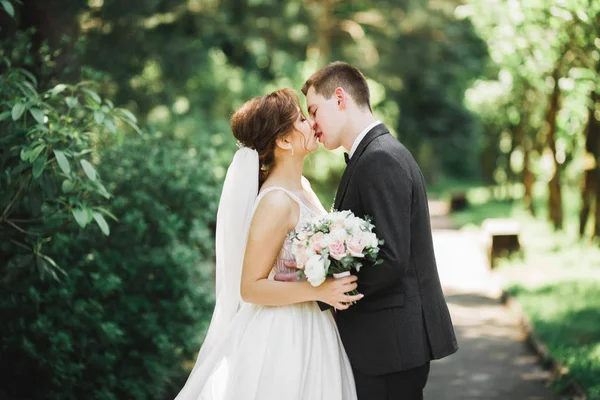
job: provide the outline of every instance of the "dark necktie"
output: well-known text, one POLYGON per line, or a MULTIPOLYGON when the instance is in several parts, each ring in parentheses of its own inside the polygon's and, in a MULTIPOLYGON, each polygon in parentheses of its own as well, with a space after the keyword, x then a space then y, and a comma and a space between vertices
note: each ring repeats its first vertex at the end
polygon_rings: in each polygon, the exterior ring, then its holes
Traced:
POLYGON ((344 153, 344 155, 345 163, 348 164, 350 158, 348 153, 344 153))

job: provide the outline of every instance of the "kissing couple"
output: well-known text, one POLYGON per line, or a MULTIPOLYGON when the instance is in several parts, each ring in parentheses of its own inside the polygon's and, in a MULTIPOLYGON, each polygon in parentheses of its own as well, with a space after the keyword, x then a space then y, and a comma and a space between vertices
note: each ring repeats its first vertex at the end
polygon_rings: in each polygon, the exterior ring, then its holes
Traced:
POLYGON ((284 89, 248 101, 232 115, 231 129, 240 146, 227 172, 218 209, 216 235, 216 305, 207 334, 192 371, 175 400, 421 400, 432 360, 440 359, 457 351, 458 347, 450 315, 442 290, 435 259, 424 178, 412 155, 372 113, 368 83, 358 68, 342 62, 334 62, 314 73, 303 86, 308 115, 304 114, 296 91, 284 89), (302 174, 305 157, 318 149, 319 143, 329 150, 344 147, 347 165, 336 193, 334 210, 350 210, 358 218, 371 217, 377 237, 384 240, 379 253, 381 264, 338 279, 328 278, 318 287, 298 278, 290 233, 302 224, 328 214, 302 174), (357 288, 359 294, 348 294, 357 288))

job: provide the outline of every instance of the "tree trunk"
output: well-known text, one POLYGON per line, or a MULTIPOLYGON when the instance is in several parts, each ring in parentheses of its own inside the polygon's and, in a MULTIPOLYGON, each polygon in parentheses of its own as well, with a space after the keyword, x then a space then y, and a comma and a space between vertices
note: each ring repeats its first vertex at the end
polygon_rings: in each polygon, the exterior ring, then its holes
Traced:
POLYGON ((523 145, 524 158, 523 163, 523 168, 522 177, 525 191, 523 200, 525 206, 529 211, 532 215, 535 215, 535 208, 533 200, 533 185, 535 181, 535 177, 530 168, 530 159, 531 147, 527 140, 524 140, 523 145))
POLYGON ((549 218, 556 229, 562 229, 563 223, 563 216, 562 199, 560 181, 560 177, 561 167, 557 160, 556 143, 556 122, 557 114, 560 109, 560 89, 558 83, 560 76, 558 66, 554 71, 553 75, 554 83, 554 88, 551 94, 546 119, 548 125, 547 144, 551 151, 554 161, 554 167, 553 175, 549 183, 549 199, 548 206, 549 218))
POLYGON ((336 0, 307 0, 306 4, 309 9, 315 10, 318 14, 315 15, 317 38, 317 47, 319 54, 319 62, 324 65, 330 61, 331 49, 331 39, 335 25, 333 13, 334 13, 335 5, 336 0))
POLYGON ((595 117, 595 105, 600 100, 600 96, 594 92, 591 93, 592 104, 589 110, 588 122, 585 131, 585 140, 586 160, 584 160, 584 173, 582 181, 582 206, 580 211, 579 226, 579 235, 584 237, 592 205, 595 200, 596 204, 594 215, 595 215, 594 236, 600 236, 600 202, 598 198, 598 187, 600 175, 600 167, 598 164, 600 157, 600 123, 595 117))
POLYGON ((593 186, 595 201, 596 203, 595 214, 594 237, 600 237, 600 190, 598 190, 600 187, 600 121, 596 118, 595 107, 600 101, 600 94, 592 92, 591 96, 592 100, 592 106, 590 110, 587 135, 590 139, 590 149, 594 159, 594 166, 593 173, 590 179, 594 182, 593 186))

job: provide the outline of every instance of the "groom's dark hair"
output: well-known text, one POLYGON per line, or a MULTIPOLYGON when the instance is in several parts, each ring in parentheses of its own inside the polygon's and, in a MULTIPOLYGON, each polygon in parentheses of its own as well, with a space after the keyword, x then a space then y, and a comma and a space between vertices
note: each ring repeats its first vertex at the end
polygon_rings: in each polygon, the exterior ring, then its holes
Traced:
POLYGON ((304 84, 301 90, 306 95, 310 87, 314 87, 316 93, 328 99, 334 94, 336 88, 341 87, 351 96, 359 107, 367 107, 371 112, 370 95, 369 89, 365 76, 355 67, 345 62, 337 61, 331 63, 314 73, 304 84))

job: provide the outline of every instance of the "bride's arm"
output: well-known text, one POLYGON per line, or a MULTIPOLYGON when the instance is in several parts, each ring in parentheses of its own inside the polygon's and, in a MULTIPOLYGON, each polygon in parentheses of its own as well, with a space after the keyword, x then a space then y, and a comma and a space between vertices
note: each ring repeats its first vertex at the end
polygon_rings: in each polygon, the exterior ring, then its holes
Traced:
POLYGON ((274 191, 264 196, 257 207, 252 220, 243 264, 240 287, 242 299, 246 302, 257 304, 273 306, 279 306, 311 301, 321 301, 329 304, 339 309, 344 309, 348 307, 345 303, 361 300, 362 295, 350 296, 344 294, 356 288, 356 277, 352 276, 339 279, 329 279, 316 288, 306 281, 292 282, 278 282, 267 278, 281 249, 288 231, 294 228, 299 216, 299 206, 282 191, 274 191))

